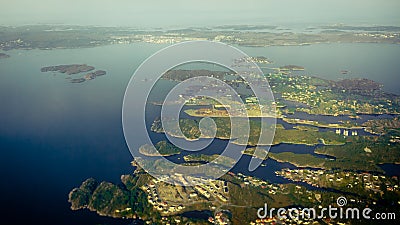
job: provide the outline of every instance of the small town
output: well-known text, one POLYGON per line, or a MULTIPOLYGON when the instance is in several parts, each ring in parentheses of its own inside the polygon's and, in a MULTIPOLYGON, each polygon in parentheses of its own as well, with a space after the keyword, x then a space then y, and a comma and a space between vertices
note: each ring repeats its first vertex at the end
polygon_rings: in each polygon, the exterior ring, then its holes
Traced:
POLYGON ((339 190, 348 191, 356 191, 356 193, 363 194, 373 193, 378 194, 383 194, 384 191, 391 192, 399 191, 399 181, 396 176, 392 177, 388 177, 384 175, 374 175, 370 173, 364 172, 365 173, 347 172, 342 171, 340 172, 336 172, 320 170, 300 169, 288 169, 287 168, 275 172, 277 175, 293 181, 300 182, 304 182, 315 187, 334 188, 339 190))

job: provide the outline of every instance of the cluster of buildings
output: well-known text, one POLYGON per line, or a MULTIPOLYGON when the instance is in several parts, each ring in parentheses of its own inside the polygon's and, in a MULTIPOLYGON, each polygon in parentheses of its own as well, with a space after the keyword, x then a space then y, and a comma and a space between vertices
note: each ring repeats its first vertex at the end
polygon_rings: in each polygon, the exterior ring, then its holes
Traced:
POLYGON ((221 225, 225 225, 230 224, 230 221, 228 215, 226 215, 226 214, 222 212, 217 212, 219 213, 216 213, 214 217, 209 217, 208 222, 213 223, 211 224, 221 225))
MULTIPOLYGON (((229 199, 228 194, 228 190, 227 181, 216 180, 215 181, 211 181, 204 183, 202 182, 204 181, 199 181, 198 185, 194 186, 194 188, 197 192, 198 193, 209 199, 210 199, 212 195, 214 198, 223 202, 227 202, 229 199)), ((195 178, 198 179, 202 179, 200 178, 195 178)))
POLYGON ((354 35, 357 35, 355 36, 366 37, 380 38, 387 39, 392 39, 399 38, 400 34, 396 33, 359 33, 354 35))
POLYGON ((135 39, 136 38, 141 41, 149 43, 162 44, 170 44, 182 42, 187 41, 206 40, 208 39, 204 38, 199 38, 183 36, 184 35, 170 33, 170 34, 161 35, 159 36, 155 36, 150 34, 140 35, 135 35, 135 39))
POLYGON ((298 182, 304 182, 310 185, 317 187, 323 186, 324 187, 336 187, 342 189, 352 189, 356 188, 363 189, 367 191, 371 191, 375 193, 379 193, 384 194, 380 187, 384 187, 388 191, 400 191, 399 187, 397 177, 389 178, 383 175, 374 175, 369 173, 365 173, 346 172, 342 171, 340 172, 328 173, 323 170, 294 169, 282 169, 284 170, 274 172, 278 175, 290 180, 298 182))
POLYGON ((341 130, 342 129, 337 129, 336 128, 335 133, 341 135, 339 134, 343 134, 345 136, 357 136, 358 134, 357 130, 349 130, 345 129, 341 130))
POLYGON ((273 74, 269 73, 267 77, 272 85, 273 92, 281 93, 283 98, 287 100, 299 102, 309 106, 312 108, 300 108, 299 110, 309 113, 313 113, 331 115, 347 114, 362 113, 373 114, 390 113, 397 112, 397 109, 389 102, 363 102, 356 99, 346 99, 342 97, 346 92, 345 88, 342 91, 334 92, 327 84, 328 88, 318 88, 310 81, 315 78, 304 76, 288 76, 281 73, 273 74))
POLYGON ((18 39, 6 41, 0 42, 0 49, 5 50, 5 51, 14 49, 19 48, 27 48, 27 49, 31 48, 30 44, 26 42, 25 43, 22 39, 18 38, 18 39))
POLYGON ((186 208, 184 204, 191 204, 204 201, 215 200, 224 203, 229 202, 229 194, 228 183, 225 181, 208 179, 197 177, 184 177, 178 174, 169 177, 165 176, 157 179, 153 179, 145 185, 141 187, 147 194, 147 201, 152 205, 154 209, 158 210, 161 214, 166 215, 176 214, 186 208), (195 186, 186 186, 182 192, 180 192, 182 199, 175 198, 172 196, 168 196, 171 198, 163 199, 165 194, 169 192, 168 188, 174 189, 173 185, 165 183, 171 177, 184 186, 190 184, 195 186), (174 202, 170 199, 176 200, 174 202))
POLYGON ((268 189, 268 193, 274 195, 279 191, 282 191, 282 189, 279 185, 275 184, 271 184, 263 180, 261 180, 257 178, 249 176, 247 176, 241 173, 238 173, 236 176, 234 173, 230 172, 228 172, 228 174, 234 176, 239 179, 243 181, 243 185, 250 185, 264 189, 268 189))
POLYGON ((258 219, 252 222, 250 222, 250 225, 268 225, 283 224, 281 225, 288 224, 304 224, 302 225, 314 224, 315 221, 312 219, 302 218, 298 218, 300 219, 294 218, 295 219, 289 218, 286 214, 288 213, 283 213, 282 217, 286 216, 286 218, 278 218, 277 216, 270 218, 269 217, 262 219, 258 219))
MULTIPOLYGON (((286 213, 282 213, 282 217, 285 217, 283 218, 278 218, 277 216, 270 218, 269 217, 262 219, 258 219, 254 221, 250 222, 250 225, 268 225, 283 224, 281 225, 290 224, 300 224, 304 225, 315 224, 320 224, 322 223, 311 218, 305 218, 301 217, 297 218, 291 218, 287 215, 288 211, 284 212, 286 213)), ((328 218, 323 218, 324 224, 331 225, 344 225, 347 223, 345 223, 334 221, 328 218)), ((294 215, 300 213, 297 209, 297 212, 291 212, 293 216, 294 215)))
POLYGON ((150 203, 157 210, 164 214, 166 214, 178 212, 184 209, 185 208, 182 204, 176 205, 169 204, 168 202, 162 200, 158 193, 158 191, 155 184, 157 180, 153 179, 152 183, 146 184, 141 188, 147 193, 148 203, 150 203))

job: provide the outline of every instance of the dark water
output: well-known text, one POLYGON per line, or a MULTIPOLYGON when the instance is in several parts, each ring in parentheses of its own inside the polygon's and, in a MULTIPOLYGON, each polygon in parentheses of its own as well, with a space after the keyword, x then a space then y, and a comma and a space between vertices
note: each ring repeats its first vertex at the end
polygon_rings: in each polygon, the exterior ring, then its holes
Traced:
POLYGON ((379 165, 386 173, 389 176, 395 176, 400 177, 400 164, 381 164, 383 165, 379 165))
MULTIPOLYGON (((130 45, 117 45, 86 49, 58 50, 45 51, 39 50, 6 52, 12 57, 0 60, 0 176, 2 183, 0 187, 3 221, 10 224, 129 224, 130 221, 112 219, 98 216, 94 212, 82 211, 70 211, 68 200, 68 192, 89 177, 118 183, 121 174, 131 173, 133 169, 130 165, 132 157, 124 141, 121 122, 121 109, 124 92, 131 75, 141 62, 164 45, 158 45, 138 43, 130 45), (86 63, 100 69, 105 69, 108 74, 91 81, 78 84, 71 84, 65 79, 66 75, 39 72, 42 66, 73 63, 86 63)), ((286 64, 301 64, 314 71, 312 65, 317 64, 316 68, 322 67, 321 61, 304 63, 291 53, 298 51, 297 47, 252 48, 249 54, 270 56, 274 60, 286 64)), ((239 172, 276 182, 288 182, 283 179, 275 176, 274 171, 284 168, 295 168, 291 165, 267 159, 266 166, 251 172, 247 172, 249 157, 245 155, 233 169, 235 173, 239 172)), ((294 150, 298 153, 311 153, 314 147, 280 145, 270 149, 277 152, 294 150)), ((398 64, 390 61, 378 61, 391 72, 398 69, 398 64)), ((321 47, 305 48, 301 51, 319 52, 330 50, 331 46, 317 45, 321 47)), ((374 52, 386 59, 400 49, 396 44, 386 57, 386 52, 374 52)), ((362 49, 388 49, 387 45, 370 44, 362 49)), ((354 68, 369 72, 368 64, 356 62, 354 68)), ((225 145, 224 141, 216 141, 210 151, 217 151, 225 145)), ((151 138, 155 141, 163 140, 163 135, 151 133, 151 138)), ((385 77, 380 82, 398 85, 396 76, 389 83, 385 77)), ((334 45, 344 51, 348 51, 348 46, 334 45)), ((153 110, 148 118, 155 118, 157 113, 153 110)), ((340 64, 336 70, 349 68, 340 64)), ((366 61, 374 60, 374 56, 366 61)), ((353 48, 359 48, 357 44, 353 48)))
POLYGON ((213 213, 210 211, 189 211, 191 212, 186 212, 181 214, 182 216, 195 219, 199 219, 206 220, 211 216, 213 216, 213 213))

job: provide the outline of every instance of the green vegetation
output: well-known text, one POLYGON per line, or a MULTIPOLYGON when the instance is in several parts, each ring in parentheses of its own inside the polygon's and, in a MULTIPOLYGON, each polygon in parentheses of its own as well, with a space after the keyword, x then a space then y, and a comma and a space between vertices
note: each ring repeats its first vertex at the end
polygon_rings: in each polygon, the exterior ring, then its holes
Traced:
MULTIPOLYGON (((341 115, 372 114, 399 114, 400 100, 399 96, 392 95, 388 94, 381 90, 381 86, 377 83, 373 81, 365 79, 351 79, 336 81, 325 80, 320 78, 307 76, 295 76, 279 73, 272 73, 266 75, 274 93, 280 93, 283 99, 297 102, 305 104, 308 107, 299 107, 294 109, 311 114, 334 115, 334 116, 341 115)), ((292 111, 293 109, 287 108, 286 111, 292 111)))
POLYGON ((400 121, 399 119, 400 117, 396 117, 392 119, 384 119, 370 120, 362 124, 367 128, 365 130, 371 133, 375 134, 384 135, 391 131, 398 131, 400 128, 400 121))
POLYGON ((324 146, 316 149, 315 152, 321 154, 332 156, 337 159, 327 159, 321 158, 308 154, 298 154, 290 152, 276 153, 269 153, 268 156, 280 162, 287 162, 300 167, 308 167, 328 169, 336 169, 358 171, 370 171, 383 172, 381 168, 377 165, 385 163, 400 163, 400 144, 396 143, 391 143, 384 137, 358 137, 358 138, 341 146, 324 146))
POLYGON ((297 129, 289 129, 277 128, 275 132, 274 140, 273 144, 286 143, 295 144, 316 145, 322 143, 325 145, 341 145, 346 142, 346 138, 342 136, 330 131, 324 132, 319 132, 319 130, 314 128, 306 127, 302 126, 298 126, 297 129))
POLYGON ((282 71, 289 71, 300 70, 304 70, 305 68, 301 66, 293 65, 287 65, 279 67, 279 70, 282 71))
POLYGON ((214 155, 196 154, 185 155, 184 158, 185 162, 191 163, 192 162, 203 162, 207 163, 211 162, 214 164, 224 166, 229 168, 233 165, 235 164, 235 160, 231 158, 228 157, 215 154, 214 155))
MULTIPOLYGON (((135 218, 139 217, 144 220, 148 220, 154 223, 161 221, 161 215, 166 218, 162 220, 173 222, 179 220, 186 223, 192 220, 181 216, 181 213, 196 210, 208 210, 215 208, 228 211, 233 215, 230 219, 233 224, 247 224, 254 220, 258 208, 267 203, 269 207, 290 207, 294 204, 304 207, 313 207, 317 206, 326 207, 335 203, 336 199, 340 196, 346 197, 348 201, 348 206, 369 207, 376 211, 388 210, 387 205, 394 204, 391 208, 398 210, 399 193, 398 189, 399 181, 395 179, 371 174, 341 171, 305 170, 283 170, 276 173, 290 180, 306 182, 312 186, 333 188, 344 192, 338 193, 320 190, 310 190, 299 184, 272 184, 254 177, 230 173, 223 176, 212 185, 208 183, 200 185, 201 189, 168 184, 151 177, 138 168, 133 175, 121 175, 123 185, 119 186, 106 182, 97 183, 94 179, 88 179, 80 187, 71 191, 69 201, 77 207, 73 209, 88 208, 100 214, 120 218, 135 218), (228 200, 224 202, 207 199, 195 190, 208 190, 212 187, 217 188, 217 184, 226 187, 228 192, 219 189, 218 191, 226 195, 228 200), (161 203, 170 206, 182 206, 179 211, 161 211, 157 208, 161 203), (81 200, 77 194, 77 189, 88 192, 88 202, 79 202, 83 205, 75 204, 81 200), (386 205, 375 205, 371 201, 384 201, 386 205), (147 203, 158 199, 154 206, 147 203)), ((199 156, 194 159, 208 159, 204 156, 199 156)))
POLYGON ((136 218, 139 216, 143 218, 150 218, 155 217, 160 218, 159 214, 155 211, 152 211, 147 202, 147 198, 144 192, 138 187, 148 182, 148 175, 144 174, 141 174, 136 176, 126 175, 121 176, 121 178, 123 185, 117 185, 107 182, 98 183, 95 179, 91 178, 84 181, 80 187, 72 190, 69 195, 69 201, 73 210, 77 210, 83 208, 87 208, 101 215, 122 218, 136 218))
POLYGON ((323 128, 335 128, 348 129, 363 128, 363 127, 354 122, 350 121, 345 121, 338 123, 332 124, 334 123, 327 123, 320 121, 307 120, 303 120, 291 118, 282 118, 282 120, 288 123, 293 124, 297 124, 308 125, 323 128))
POLYGON ((331 169, 325 167, 325 163, 328 161, 324 159, 316 157, 310 154, 298 154, 291 152, 273 153, 269 152, 268 157, 275 160, 279 162, 287 162, 292 164, 298 167, 309 167, 316 168, 331 169))
POLYGON ((244 154, 258 158, 263 160, 267 158, 267 156, 268 152, 265 149, 257 147, 253 147, 255 148, 247 148, 241 153, 244 154))
POLYGON ((154 145, 155 146, 147 144, 143 145, 139 148, 139 152, 144 155, 149 156, 169 156, 177 154, 180 154, 181 150, 172 144, 166 141, 161 141, 154 145))
POLYGON ((93 178, 89 178, 81 184, 81 186, 72 190, 69 195, 70 202, 71 204, 71 208, 75 210, 88 206, 90 199, 91 196, 98 185, 97 181, 93 178))
POLYGON ((316 153, 328 155, 336 157, 335 161, 330 162, 331 168, 336 168, 352 170, 377 171, 382 171, 378 166, 378 164, 389 163, 400 163, 400 143, 392 143, 387 139, 389 138, 384 136, 382 137, 359 137, 355 140, 351 142, 347 143, 339 148, 332 146, 324 146, 315 150, 316 153))
POLYGON ((174 145, 166 141, 159 141, 155 146, 159 153, 164 156, 169 155, 179 154, 181 150, 174 145))
POLYGON ((364 198, 373 199, 376 201, 384 199, 396 202, 400 200, 399 183, 398 179, 382 175, 376 175, 368 173, 353 172, 347 171, 330 171, 320 170, 298 169, 291 170, 289 169, 285 169, 276 172, 276 174, 290 180, 298 182, 304 182, 316 187, 331 188, 341 191, 353 193, 363 197, 364 198))
POLYGON ((88 208, 92 209, 96 209, 100 214, 107 215, 115 213, 115 210, 120 209, 127 209, 129 205, 128 205, 130 197, 129 192, 111 183, 102 181, 97 187, 91 196, 89 203, 88 208))

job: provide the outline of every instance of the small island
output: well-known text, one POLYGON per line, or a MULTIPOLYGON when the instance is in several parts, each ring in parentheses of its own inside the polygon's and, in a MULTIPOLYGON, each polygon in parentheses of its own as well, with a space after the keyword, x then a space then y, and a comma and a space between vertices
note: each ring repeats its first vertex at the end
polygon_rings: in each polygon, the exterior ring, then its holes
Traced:
POLYGON ((0 53, 0 59, 9 58, 10 56, 4 53, 0 53))
POLYGON ((106 74, 106 71, 102 70, 97 70, 93 72, 88 71, 92 71, 95 70, 95 67, 87 65, 88 64, 72 64, 68 65, 63 65, 51 66, 43 67, 41 68, 41 72, 57 72, 65 74, 70 75, 78 74, 86 72, 90 73, 85 74, 84 76, 79 78, 75 78, 67 77, 68 80, 69 78, 71 83, 81 83, 85 81, 92 80, 99 76, 102 76, 106 74))
POLYGON ((95 67, 86 65, 87 64, 73 64, 69 65, 65 65, 51 66, 41 68, 41 72, 51 72, 49 71, 56 72, 65 73, 69 75, 76 74, 80 73, 85 72, 91 71, 95 69, 95 67))
POLYGON ((169 156, 177 154, 180 154, 181 150, 170 143, 166 141, 161 141, 154 145, 155 146, 147 144, 143 145, 139 148, 139 152, 144 155, 147 156, 169 156))
POLYGON ((279 68, 280 71, 301 71, 305 70, 305 68, 301 66, 293 65, 286 65, 279 68))
POLYGON ((248 57, 240 58, 235 60, 235 63, 245 63, 254 62, 260 64, 272 64, 273 62, 274 61, 270 60, 264 56, 257 56, 255 57, 248 57))
POLYGON ((192 155, 187 155, 183 157, 186 163, 199 163, 197 162, 205 163, 212 163, 222 166, 230 168, 232 166, 236 163, 234 159, 226 156, 216 154, 212 155, 200 154, 190 154, 192 155))

